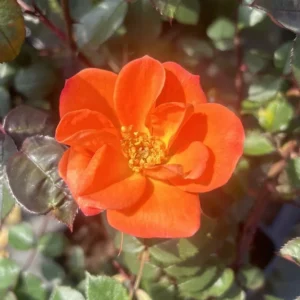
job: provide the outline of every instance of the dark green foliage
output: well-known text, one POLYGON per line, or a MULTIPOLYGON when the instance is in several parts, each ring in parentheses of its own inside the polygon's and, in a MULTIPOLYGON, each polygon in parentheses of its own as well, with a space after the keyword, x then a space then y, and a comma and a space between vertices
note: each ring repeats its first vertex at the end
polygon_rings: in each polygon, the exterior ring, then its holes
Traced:
POLYGON ((21 10, 16 0, 2 0, 0 3, 0 63, 13 60, 19 53, 25 37, 25 29, 24 22, 21 10))
POLYGON ((31 262, 25 261, 23 269, 11 258, 0 258, 0 299, 7 300, 107 300, 127 300, 133 295, 138 300, 236 300, 257 299, 272 300, 295 299, 299 294, 299 269, 300 260, 299 225, 295 227, 295 237, 286 243, 280 250, 272 248, 272 255, 284 257, 274 261, 274 269, 265 274, 263 269, 274 257, 268 257, 268 263, 262 262, 267 249, 255 234, 261 223, 267 228, 273 222, 280 208, 286 204, 299 206, 300 174, 299 138, 300 128, 300 39, 300 17, 298 1, 278 0, 81 0, 28 0, 16 2, 3 0, 0 4, 0 62, 6 62, 0 65, 0 116, 2 125, 0 135, 0 199, 1 225, 7 230, 9 248, 22 253, 29 251, 40 263, 37 268, 41 276, 31 274, 31 262), (55 141, 54 136, 58 118, 59 95, 65 80, 86 67, 100 67, 117 73, 128 61, 144 55, 150 55, 161 61, 176 61, 193 73, 201 76, 201 84, 209 101, 223 104, 239 115, 245 128, 244 155, 237 166, 234 174, 226 185, 210 193, 200 195, 202 210, 201 228, 193 237, 181 239, 141 239, 110 230, 116 248, 122 250, 119 256, 106 255, 106 248, 101 245, 101 224, 96 222, 92 227, 80 227, 83 219, 73 225, 78 208, 67 186, 59 176, 57 168, 62 155, 67 148, 55 141), (16 202, 33 214, 48 214, 76 231, 73 235, 33 227, 31 219, 9 226, 5 222, 16 202), (25 31, 23 16, 27 30, 27 40, 21 49, 25 31), (136 278, 141 279, 139 286, 134 286, 136 278), (140 274, 141 262, 145 266, 140 274))

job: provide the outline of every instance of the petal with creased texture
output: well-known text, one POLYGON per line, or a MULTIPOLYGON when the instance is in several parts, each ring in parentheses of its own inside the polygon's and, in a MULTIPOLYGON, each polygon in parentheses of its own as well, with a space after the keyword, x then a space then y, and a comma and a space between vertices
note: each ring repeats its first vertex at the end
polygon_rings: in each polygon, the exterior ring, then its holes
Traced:
POLYGON ((172 141, 176 136, 180 128, 186 119, 188 119, 193 112, 193 105, 186 105, 182 103, 170 102, 169 103, 165 103, 159 106, 154 109, 150 116, 149 125, 152 135, 161 139, 165 143, 167 148, 172 141))
POLYGON ((111 72, 94 68, 88 68, 81 71, 66 81, 65 85, 61 93, 60 100, 60 117, 63 117, 67 113, 82 109, 87 109, 100 112, 108 117, 114 124, 118 124, 113 108, 113 96, 117 75, 111 72))
POLYGON ((209 152, 206 146, 199 141, 193 141, 187 144, 184 142, 181 147, 177 149, 176 153, 169 159, 169 164, 178 164, 182 166, 183 170, 183 178, 188 179, 194 179, 199 178, 202 174, 206 167, 207 162, 209 157, 209 152))
POLYGON ((108 146, 102 146, 93 157, 82 175, 81 180, 78 184, 78 193, 80 196, 79 202, 83 204, 92 207, 102 209, 122 209, 131 206, 140 200, 144 192, 146 183, 146 178, 139 173, 134 173, 129 169, 127 160, 121 152, 108 146))
POLYGON ((160 93, 163 87, 165 79, 165 72, 163 67, 160 62, 147 56, 132 61, 123 68, 119 74, 116 84, 114 98, 115 109, 121 125, 126 126, 133 125, 133 129, 137 131, 146 131, 145 122, 146 124, 146 119, 149 113, 160 93))
POLYGON ((98 149, 104 144, 119 144, 119 139, 117 135, 117 131, 114 127, 111 121, 104 115, 98 112, 85 109, 75 111, 65 114, 62 118, 57 128, 55 137, 57 141, 66 144, 70 146, 79 146, 83 148, 86 148, 94 152, 98 149))
POLYGON ((193 141, 201 141, 207 147, 209 154, 205 169, 201 176, 195 180, 171 179, 172 183, 186 191, 193 192, 207 192, 223 185, 229 180, 235 168, 237 163, 243 152, 244 132, 242 124, 239 118, 231 111, 222 105, 216 104, 202 104, 197 107, 196 112, 187 122, 180 132, 172 147, 176 154, 176 147, 180 147, 183 143, 189 144, 193 141))
POLYGON ((145 193, 143 201, 138 202, 135 206, 122 210, 108 210, 107 215, 108 221, 111 226, 122 232, 142 238, 179 238, 193 236, 200 226, 200 204, 198 195, 185 192, 163 182, 151 180, 153 185, 147 185, 147 189, 145 193))
POLYGON ((200 81, 199 76, 192 74, 180 66, 180 65, 173 62, 167 62, 162 64, 166 71, 166 78, 164 87, 157 101, 156 106, 167 102, 181 102, 186 104, 189 103, 194 105, 207 102, 205 95, 200 85, 200 81))

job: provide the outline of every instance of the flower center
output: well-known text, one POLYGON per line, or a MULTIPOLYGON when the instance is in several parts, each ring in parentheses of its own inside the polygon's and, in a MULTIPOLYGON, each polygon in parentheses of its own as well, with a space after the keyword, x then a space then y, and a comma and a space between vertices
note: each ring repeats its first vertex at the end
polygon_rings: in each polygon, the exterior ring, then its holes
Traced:
POLYGON ((144 168, 164 163, 167 159, 166 152, 166 147, 163 141, 155 137, 142 132, 132 131, 132 125, 128 126, 121 126, 121 132, 122 136, 121 145, 124 155, 128 158, 129 166, 134 172, 140 172, 144 168))

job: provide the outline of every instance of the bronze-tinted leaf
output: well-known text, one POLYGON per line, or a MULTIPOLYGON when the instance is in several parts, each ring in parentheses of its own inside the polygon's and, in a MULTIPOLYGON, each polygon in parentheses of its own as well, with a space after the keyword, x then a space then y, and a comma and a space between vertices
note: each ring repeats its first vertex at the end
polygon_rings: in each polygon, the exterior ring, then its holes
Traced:
POLYGON ((0 3, 0 63, 13 60, 19 53, 22 45, 25 38, 25 30, 24 21, 21 9, 15 0, 1 0, 0 3))
POLYGON ((275 0, 255 0, 251 5, 255 7, 266 11, 273 21, 277 24, 298 34, 300 33, 300 10, 299 1, 275 0))
POLYGON ((72 198, 73 197, 70 197, 66 199, 66 200, 61 206, 57 207, 55 207, 52 211, 52 213, 56 219, 68 226, 71 231, 73 230, 73 224, 76 216, 78 212, 78 207, 76 203, 72 198))
POLYGON ((28 137, 36 135, 44 135, 53 136, 55 131, 55 121, 53 116, 51 116, 49 112, 24 105, 21 105, 10 111, 6 117, 5 117, 3 126, 5 130, 13 139, 18 147, 19 148, 21 147, 24 140, 28 137))
POLYGON ((6 217, 13 207, 15 203, 14 197, 11 195, 7 186, 7 182, 5 180, 5 167, 9 157, 14 154, 17 150, 16 146, 11 138, 7 135, 1 132, 0 133, 0 221, 6 217))
POLYGON ((60 177, 58 173, 58 164, 65 149, 62 145, 58 143, 51 137, 39 136, 35 136, 26 139, 20 151, 10 158, 7 165, 7 175, 10 188, 19 204, 31 212, 39 214, 44 214, 61 205, 67 201, 72 201, 72 198, 66 185, 60 177))

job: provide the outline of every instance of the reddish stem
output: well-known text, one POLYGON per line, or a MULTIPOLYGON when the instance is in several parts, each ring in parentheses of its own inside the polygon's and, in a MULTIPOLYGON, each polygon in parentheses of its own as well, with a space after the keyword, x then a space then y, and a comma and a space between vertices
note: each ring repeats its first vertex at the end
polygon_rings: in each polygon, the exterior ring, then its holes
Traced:
POLYGON ((256 199, 253 207, 248 216, 245 224, 241 233, 240 238, 238 241, 238 247, 236 260, 234 265, 235 269, 239 268, 243 265, 245 256, 248 255, 249 250, 252 244, 261 220, 269 203, 271 196, 271 191, 274 189, 273 184, 270 180, 266 180, 259 192, 256 199))
POLYGON ((88 59, 83 53, 79 52, 75 43, 72 37, 72 23, 69 12, 69 4, 66 0, 62 2, 67 31, 67 35, 50 20, 43 13, 37 5, 35 4, 31 7, 21 0, 17 0, 19 4, 24 11, 25 14, 31 15, 36 17, 47 27, 63 42, 68 44, 73 54, 85 65, 89 67, 93 67, 92 63, 88 59))
POLYGON ((244 86, 243 71, 244 73, 243 58, 243 51, 241 39, 241 33, 239 28, 238 25, 239 19, 238 21, 239 15, 239 7, 241 3, 241 0, 237 0, 238 3, 236 11, 235 30, 234 42, 236 57, 236 69, 235 84, 236 94, 237 92, 236 109, 237 113, 239 113, 241 108, 241 104, 243 100, 244 86))

